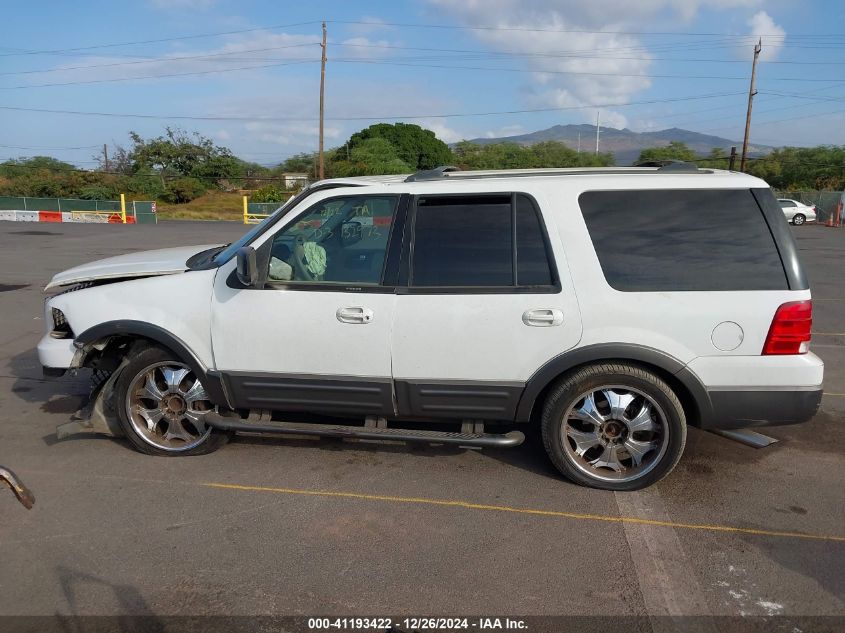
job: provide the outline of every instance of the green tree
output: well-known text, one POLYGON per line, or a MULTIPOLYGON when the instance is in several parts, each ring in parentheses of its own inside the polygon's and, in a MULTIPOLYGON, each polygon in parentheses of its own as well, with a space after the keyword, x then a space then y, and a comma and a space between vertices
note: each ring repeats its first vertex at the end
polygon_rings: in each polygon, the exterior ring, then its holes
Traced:
POLYGON ((650 148, 642 150, 636 164, 650 162, 659 162, 676 160, 679 161, 687 161, 691 162, 696 160, 696 155, 694 151, 688 147, 685 143, 677 141, 671 141, 668 146, 650 148))
POLYGON ((354 149, 367 141, 377 138, 387 140, 394 148, 396 156, 413 171, 423 169, 431 169, 438 166, 450 164, 453 159, 452 153, 448 146, 431 131, 414 124, 399 123, 393 124, 379 123, 370 126, 352 135, 345 145, 340 148, 337 153, 339 160, 350 160, 354 149))
POLYGON ((845 146, 819 146, 806 148, 786 147, 777 149, 762 157, 749 160, 747 172, 766 180, 773 188, 789 190, 812 189, 842 191, 845 187, 845 146))
POLYGON ((234 157, 228 148, 217 146, 209 139, 196 132, 190 134, 184 131, 167 127, 165 135, 150 139, 145 139, 135 132, 130 132, 133 147, 130 154, 135 169, 152 168, 158 172, 163 186, 167 177, 179 176, 196 178, 209 181, 242 177, 244 172, 239 168, 243 163, 234 157))
POLYGON ((347 159, 338 160, 338 155, 344 155, 342 151, 337 151, 332 157, 332 176, 343 177, 367 175, 398 174, 414 171, 412 167, 400 158, 396 149, 387 139, 375 137, 358 142, 349 152, 347 159))
POLYGON ((183 177, 171 180, 167 182, 163 197, 166 201, 177 204, 187 203, 199 197, 205 193, 206 188, 200 180, 192 177, 183 177))

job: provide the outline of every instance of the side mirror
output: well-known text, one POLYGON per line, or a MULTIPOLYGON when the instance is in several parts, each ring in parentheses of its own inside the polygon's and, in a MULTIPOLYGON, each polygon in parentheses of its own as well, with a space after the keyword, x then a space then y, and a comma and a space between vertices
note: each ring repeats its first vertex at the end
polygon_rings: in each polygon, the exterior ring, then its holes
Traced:
POLYGON ((255 286, 258 280, 258 269, 255 249, 251 247, 242 247, 237 251, 236 260, 237 266, 236 271, 239 282, 247 288, 255 286))
POLYGON ((361 223, 357 221, 344 221, 341 225, 340 241, 342 246, 348 246, 360 242, 363 236, 363 227, 361 223))

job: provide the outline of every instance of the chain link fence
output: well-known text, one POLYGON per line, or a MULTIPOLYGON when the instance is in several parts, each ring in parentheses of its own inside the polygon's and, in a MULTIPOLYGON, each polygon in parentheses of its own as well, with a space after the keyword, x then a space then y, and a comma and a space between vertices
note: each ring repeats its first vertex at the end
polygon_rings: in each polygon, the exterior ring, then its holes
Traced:
POLYGON ((35 197, 0 197, 0 210, 45 211, 63 211, 67 212, 80 211, 103 212, 120 212, 120 201, 91 200, 35 197))
POLYGON ((793 191, 779 190, 774 193, 779 198, 785 198, 792 199, 807 205, 815 205, 816 209, 818 223, 824 223, 836 214, 838 205, 842 197, 842 193, 834 191, 804 190, 793 191))
MULTIPOLYGON (((56 216, 49 221, 92 222, 109 222, 122 221, 121 204, 120 200, 91 200, 60 198, 30 197, 0 197, 0 219, 16 219, 12 217, 2 217, 10 214, 20 220, 22 215, 31 221, 38 220, 39 213, 45 216, 56 216)), ((156 201, 133 201, 126 204, 127 221, 138 223, 157 223, 156 201)))

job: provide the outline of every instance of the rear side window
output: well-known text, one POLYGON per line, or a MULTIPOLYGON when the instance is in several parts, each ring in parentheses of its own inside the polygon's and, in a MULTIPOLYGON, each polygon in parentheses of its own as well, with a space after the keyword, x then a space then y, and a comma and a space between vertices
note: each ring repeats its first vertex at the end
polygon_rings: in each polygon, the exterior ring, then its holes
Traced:
POLYGON ((788 290, 786 274, 769 227, 750 190, 627 190, 584 192, 579 198, 579 203, 606 280, 611 287, 621 291, 701 291, 788 290))
POLYGON ((438 196, 421 198, 417 204, 411 265, 411 286, 435 288, 462 287, 511 288, 550 287, 557 284, 544 230, 536 206, 529 197, 521 194, 496 194, 481 196, 438 196))

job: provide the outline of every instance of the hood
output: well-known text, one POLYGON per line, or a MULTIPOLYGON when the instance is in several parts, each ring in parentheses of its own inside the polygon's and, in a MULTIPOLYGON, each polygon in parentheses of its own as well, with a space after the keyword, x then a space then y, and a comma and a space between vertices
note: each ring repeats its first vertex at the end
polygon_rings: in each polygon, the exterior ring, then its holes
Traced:
POLYGON ((187 269, 186 262, 192 255, 219 245, 203 245, 201 246, 187 246, 131 253, 99 260, 72 268, 56 274, 44 289, 46 290, 56 287, 88 281, 104 279, 125 279, 179 273, 187 269))

